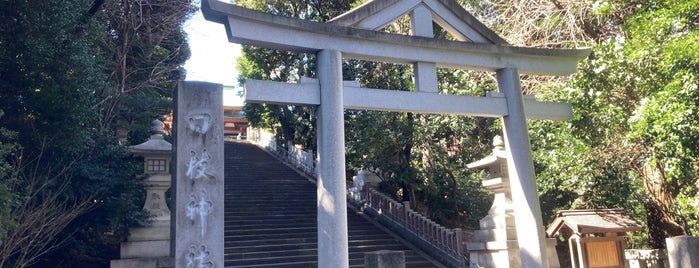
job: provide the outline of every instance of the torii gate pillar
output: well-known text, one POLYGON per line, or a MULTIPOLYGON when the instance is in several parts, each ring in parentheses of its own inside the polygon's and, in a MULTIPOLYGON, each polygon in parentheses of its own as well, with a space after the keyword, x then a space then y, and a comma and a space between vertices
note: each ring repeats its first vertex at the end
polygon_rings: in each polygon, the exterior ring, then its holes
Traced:
POLYGON ((318 126, 318 164, 317 197, 318 255, 318 267, 349 267, 347 211, 345 175, 344 121, 342 70, 342 56, 340 51, 334 50, 322 50, 317 53, 318 75, 320 86, 320 102, 317 122, 318 126))
POLYGON ((502 117, 506 144, 511 154, 508 164, 512 178, 511 183, 522 267, 548 267, 545 248, 543 226, 536 188, 532 156, 525 117, 537 119, 569 120, 573 114, 569 104, 547 103, 523 99, 518 73, 541 75, 566 75, 576 71, 577 61, 589 55, 589 49, 549 49, 513 47, 485 26, 453 0, 423 1, 373 0, 326 23, 315 22, 273 15, 240 7, 217 0, 202 0, 202 10, 207 20, 225 24, 229 41, 246 45, 317 54, 318 64, 318 81, 310 81, 293 84, 250 80, 246 80, 246 101, 296 105, 319 105, 318 130, 319 166, 318 177, 318 267, 348 267, 347 222, 344 176, 345 169, 343 108, 475 116, 502 117), (416 92, 409 92, 362 88, 352 85, 342 86, 341 56, 356 59, 414 65, 416 70, 416 92), (439 94, 435 68, 446 68, 497 72, 498 85, 502 93, 481 97, 439 94), (404 14, 410 14, 414 37, 379 31, 385 26, 404 14), (434 21, 460 41, 439 40, 432 38, 431 26, 434 21))
POLYGON ((508 161, 508 167, 512 192, 512 200, 514 207, 517 238, 520 244, 521 267, 549 267, 546 252, 545 235, 543 231, 543 222, 541 218, 541 209, 538 201, 537 188, 535 182, 535 174, 527 125, 524 110, 524 105, 518 69, 510 68, 505 68, 497 71, 497 79, 499 90, 505 95, 509 114, 502 117, 504 136, 507 150, 510 154, 508 161), (523 247, 524 242, 527 246, 523 247))

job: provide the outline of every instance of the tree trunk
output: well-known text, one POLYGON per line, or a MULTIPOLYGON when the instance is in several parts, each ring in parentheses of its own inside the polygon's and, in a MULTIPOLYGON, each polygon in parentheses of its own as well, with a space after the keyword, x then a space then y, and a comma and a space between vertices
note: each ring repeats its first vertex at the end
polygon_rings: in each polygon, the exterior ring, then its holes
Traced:
POLYGON ((673 211, 671 207, 676 202, 675 198, 677 195, 676 191, 677 187, 673 187, 666 179, 662 171, 660 164, 656 163, 655 165, 647 164, 643 169, 642 174, 644 182, 644 190, 650 198, 643 204, 646 211, 648 230, 649 246, 655 249, 662 249, 666 247, 665 238, 681 235, 685 234, 686 227, 677 222, 673 211))
POLYGON ((655 200, 648 200, 644 205, 647 216, 648 231, 649 247, 656 249, 663 249, 666 247, 665 238, 671 237, 684 234, 684 230, 674 219, 668 210, 667 204, 664 204, 655 200))

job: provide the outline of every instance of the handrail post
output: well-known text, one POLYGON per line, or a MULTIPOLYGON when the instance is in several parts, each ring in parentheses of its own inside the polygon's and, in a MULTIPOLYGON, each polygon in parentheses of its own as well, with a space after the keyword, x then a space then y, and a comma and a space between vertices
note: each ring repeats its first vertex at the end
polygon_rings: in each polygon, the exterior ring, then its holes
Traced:
POLYGON ((404 229, 407 224, 408 218, 408 214, 410 210, 410 202, 408 201, 404 201, 402 202, 403 208, 401 218, 404 229))
POLYGON ((458 256, 463 256, 464 253, 463 248, 463 233, 461 228, 455 228, 454 230, 456 237, 456 242, 455 240, 456 246, 456 248, 458 256))
MULTIPOLYGON (((379 216, 392 222, 397 223, 396 227, 404 229, 397 232, 413 238, 407 240, 418 238, 440 252, 440 259, 446 257, 450 259, 449 263, 456 261, 464 268, 465 258, 463 252, 463 237, 462 230, 458 228, 449 229, 438 224, 412 209, 409 201, 398 202, 374 189, 366 187, 361 190, 361 200, 366 208, 377 212, 382 211, 379 216)), ((286 150, 278 146, 272 136, 262 130, 256 129, 252 133, 253 141, 257 140, 256 144, 275 154, 278 158, 286 161, 297 168, 301 168, 313 176, 317 167, 313 151, 308 152, 297 148, 292 145, 286 150)))

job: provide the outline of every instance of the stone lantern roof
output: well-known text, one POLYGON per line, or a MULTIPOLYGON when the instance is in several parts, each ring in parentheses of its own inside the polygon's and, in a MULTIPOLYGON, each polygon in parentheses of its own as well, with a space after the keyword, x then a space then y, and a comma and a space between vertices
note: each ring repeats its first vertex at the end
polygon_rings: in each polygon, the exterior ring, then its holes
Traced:
POLYGON ((505 147, 504 142, 501 136, 495 136, 493 140, 493 145, 494 147, 492 153, 484 158, 471 163, 466 165, 470 169, 486 168, 497 165, 506 162, 507 157, 507 153, 505 147))
POLYGON ((162 121, 156 119, 151 122, 150 131, 151 136, 148 141, 134 146, 130 146, 128 150, 131 154, 143 156, 151 155, 164 154, 169 154, 172 150, 172 144, 164 140, 164 125, 162 121))

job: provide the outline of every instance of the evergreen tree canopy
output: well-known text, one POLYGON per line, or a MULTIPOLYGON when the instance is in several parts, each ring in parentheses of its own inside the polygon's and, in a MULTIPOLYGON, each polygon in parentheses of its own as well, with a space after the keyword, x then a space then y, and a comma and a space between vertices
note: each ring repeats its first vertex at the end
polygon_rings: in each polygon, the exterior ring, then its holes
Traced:
MULTIPOLYGON (((623 207, 646 226, 643 233, 632 234, 632 246, 662 248, 666 237, 681 234, 696 234, 699 221, 699 181, 697 107, 699 103, 697 70, 699 1, 589 1, 579 0, 530 2, 521 0, 479 1, 462 0, 461 4, 513 45, 558 48, 591 46, 593 55, 581 62, 579 72, 572 76, 555 78, 524 75, 522 83, 525 93, 536 93, 538 99, 573 103, 574 119, 568 122, 529 121, 537 179, 545 222, 550 222, 558 209, 623 207)), ((442 222, 461 224, 481 217, 473 211, 486 206, 477 189, 481 174, 468 171, 464 165, 489 153, 491 137, 500 131, 496 120, 445 116, 365 111, 345 111, 348 175, 362 167, 377 170, 383 180, 382 189, 397 198, 403 198, 442 222)), ((246 78, 290 81, 302 75, 314 77, 314 56, 246 47, 239 65, 242 83, 246 78)), ((292 141, 313 148, 314 110, 309 108, 260 106, 246 107, 252 123, 276 129, 283 141, 292 141)), ((412 90, 412 67, 346 59, 343 72, 345 79, 360 79, 362 86, 395 90, 412 90)), ((246 4, 251 7, 271 13, 319 21, 324 21, 364 1, 323 6, 311 1, 265 1, 246 4)), ((477 95, 496 89, 492 74, 439 69, 440 89, 442 93, 477 95)), ((397 33, 406 33, 410 25, 402 18, 383 29, 397 33)), ((451 37, 435 25, 435 38, 451 37)))
POLYGON ((109 260, 118 258, 118 246, 128 234, 128 227, 147 222, 148 215, 142 210, 144 195, 141 163, 127 157, 125 145, 140 143, 147 138, 149 122, 170 112, 173 93, 177 80, 184 78, 182 65, 190 54, 181 25, 194 9, 188 0, 175 1, 157 0, 149 2, 128 0, 112 1, 96 0, 40 1, 10 0, 0 2, 0 20, 6 22, 0 30, 0 108, 4 114, 0 118, 0 222, 0 267, 24 267, 28 265, 60 267, 106 266, 109 260), (129 130, 129 136, 120 137, 121 130, 129 130), (25 241, 29 235, 39 238, 25 241))

